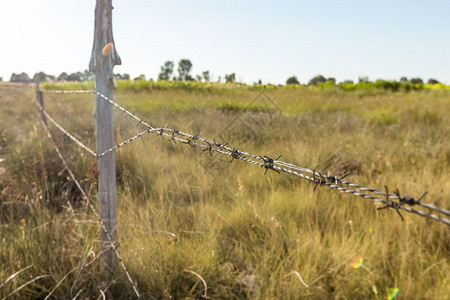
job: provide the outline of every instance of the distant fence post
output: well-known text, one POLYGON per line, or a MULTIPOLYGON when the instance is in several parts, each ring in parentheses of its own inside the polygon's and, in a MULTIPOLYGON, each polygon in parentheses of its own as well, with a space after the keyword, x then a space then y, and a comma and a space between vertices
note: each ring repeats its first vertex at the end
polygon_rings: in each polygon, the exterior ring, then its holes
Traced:
MULTIPOLYGON (((112 0, 96 0, 95 17, 94 42, 90 61, 89 65, 89 69, 95 73, 95 90, 113 101, 114 80, 113 73, 114 65, 120 65, 121 61, 116 51, 112 31, 112 0)), ((98 184, 100 217, 106 228, 113 242, 117 242, 117 222, 116 199, 116 178, 115 155, 114 150, 99 158, 97 162, 99 174, 98 184)), ((114 146, 113 131, 113 109, 112 104, 102 98, 96 92, 96 104, 95 117, 96 131, 97 153, 101 153, 109 149, 114 146)), ((105 253, 105 260, 111 271, 114 271, 117 261, 108 239, 107 234, 101 229, 102 250, 110 250, 105 253)))
POLYGON ((39 104, 40 105, 41 115, 42 121, 43 121, 46 126, 47 124, 47 122, 46 117, 44 113, 44 108, 43 93, 40 89, 39 86, 39 82, 36 82, 35 84, 36 100, 39 104))

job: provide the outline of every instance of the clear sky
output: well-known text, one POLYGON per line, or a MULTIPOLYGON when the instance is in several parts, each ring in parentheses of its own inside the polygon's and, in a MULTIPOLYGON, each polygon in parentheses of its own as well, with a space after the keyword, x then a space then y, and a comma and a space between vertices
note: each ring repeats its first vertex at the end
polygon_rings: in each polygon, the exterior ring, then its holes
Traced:
MULTIPOLYGON (((113 31, 117 49, 123 64, 115 68, 115 72, 128 73, 133 77, 143 74, 148 78, 156 78, 163 63, 167 60, 172 60, 176 63, 183 58, 189 58, 193 64, 193 76, 209 69, 215 81, 220 76, 235 72, 238 81, 252 83, 260 79, 265 83, 284 83, 289 76, 295 75, 303 84, 317 74, 335 78, 339 81, 347 79, 356 80, 360 76, 368 76, 372 81, 378 78, 398 80, 402 76, 409 77, 434 78, 450 85, 450 0, 426 0, 420 1, 410 0, 302 1, 230 0, 226 1, 204 0, 164 1, 142 0, 113 0, 113 31)), ((27 72, 30 76, 39 71, 55 75, 65 72, 81 71, 87 68, 93 41, 94 16, 95 0, 0 0, 0 77, 8 81, 12 72, 27 72)))

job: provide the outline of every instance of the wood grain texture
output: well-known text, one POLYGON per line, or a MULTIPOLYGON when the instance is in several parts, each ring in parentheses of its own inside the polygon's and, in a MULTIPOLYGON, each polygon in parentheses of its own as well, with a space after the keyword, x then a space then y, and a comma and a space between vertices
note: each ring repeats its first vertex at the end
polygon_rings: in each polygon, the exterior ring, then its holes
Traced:
MULTIPOLYGON (((110 43, 114 44, 112 29, 112 0, 97 0, 96 4, 95 15, 94 43, 89 67, 95 74, 95 89, 110 99, 113 99, 114 88, 113 73, 114 66, 122 63, 116 51, 116 47, 112 47, 110 55, 102 55, 102 51, 105 46, 110 43)), ((99 177, 98 184, 100 217, 104 223, 113 242, 117 242, 117 217, 116 194, 116 178, 115 155, 113 150, 106 155, 98 158, 98 165, 99 177)), ((113 125, 113 108, 110 102, 105 101, 96 94, 96 110, 95 114, 97 149, 97 153, 101 153, 114 146, 113 125)), ((107 266, 113 271, 117 263, 114 253, 111 247, 110 242, 105 232, 101 231, 102 250, 111 249, 105 253, 107 266)))

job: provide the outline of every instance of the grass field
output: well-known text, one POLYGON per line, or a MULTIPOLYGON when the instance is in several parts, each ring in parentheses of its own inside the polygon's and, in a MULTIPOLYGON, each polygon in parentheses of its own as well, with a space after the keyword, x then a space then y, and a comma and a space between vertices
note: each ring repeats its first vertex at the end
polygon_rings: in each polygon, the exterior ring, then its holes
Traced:
MULTIPOLYGON (((313 192, 314 185, 295 177, 270 171, 264 176, 264 169, 215 155, 150 135, 116 151, 118 187, 118 229, 121 255, 144 299, 201 299, 205 294, 212 299, 387 299, 387 289, 399 288, 397 299, 446 299, 450 293, 450 231, 447 225, 404 212, 404 223, 393 209, 377 210, 373 202, 320 187, 313 192), (354 268, 360 257, 364 258, 362 267, 354 268), (201 280, 192 271, 201 276, 207 284, 207 291, 201 280), (309 287, 301 283, 296 271, 309 287)), ((417 197, 426 189, 429 195, 422 201, 450 209, 450 89, 425 89, 395 92, 378 89, 311 88, 307 87, 258 89, 225 86, 210 88, 127 88, 126 83, 119 83, 115 99, 155 126, 169 125, 183 131, 197 134, 254 153, 271 157, 282 155, 283 160, 308 168, 339 175, 352 171, 349 180, 371 187, 399 189, 400 193, 417 197)), ((42 127, 39 114, 32 101, 33 89, 0 86, 0 185, 1 195, 0 298, 43 299, 50 293, 50 299, 101 299, 103 290, 108 299, 132 299, 134 294, 120 267, 109 286, 101 256, 98 223, 65 171, 42 127), (74 208, 74 214, 68 210, 68 201, 74 208)), ((46 109, 56 120, 90 147, 95 150, 93 95, 64 95, 44 94, 46 109)), ((51 131, 73 171, 96 203, 96 161, 50 125, 51 131)), ((144 129, 122 113, 115 111, 115 141, 120 142, 144 129)), ((85 83, 82 88, 93 88, 85 83)))

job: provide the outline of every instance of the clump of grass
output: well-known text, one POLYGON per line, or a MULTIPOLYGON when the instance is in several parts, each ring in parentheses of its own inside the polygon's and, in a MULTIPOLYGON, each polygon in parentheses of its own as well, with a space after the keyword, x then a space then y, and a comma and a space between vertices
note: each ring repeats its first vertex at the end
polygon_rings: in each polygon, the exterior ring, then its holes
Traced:
POLYGON ((222 103, 216 104, 213 106, 218 106, 218 109, 225 112, 256 112, 275 113, 276 109, 272 107, 269 107, 259 104, 252 103, 250 104, 235 102, 225 102, 227 103, 222 103))
POLYGON ((397 121, 395 117, 392 112, 388 111, 379 110, 377 111, 373 111, 370 117, 371 120, 381 125, 391 125, 396 123, 397 121))

